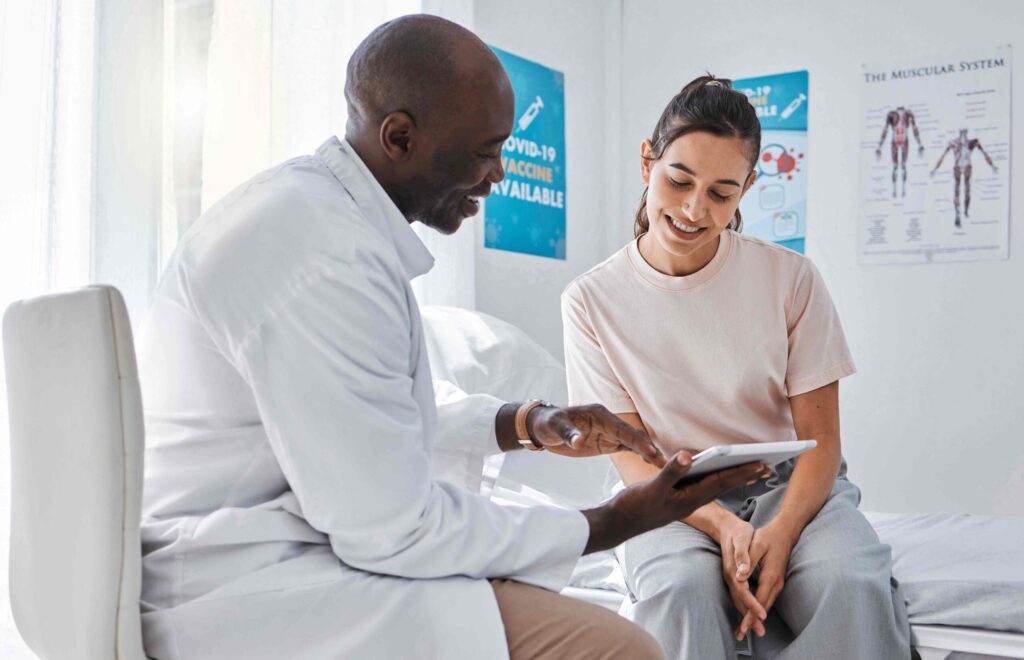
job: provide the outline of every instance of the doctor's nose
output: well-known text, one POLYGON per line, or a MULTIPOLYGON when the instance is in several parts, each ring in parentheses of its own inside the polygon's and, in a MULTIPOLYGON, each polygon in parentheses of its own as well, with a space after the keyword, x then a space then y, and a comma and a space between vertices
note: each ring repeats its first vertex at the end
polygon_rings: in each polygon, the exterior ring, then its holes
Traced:
POLYGON ((493 167, 490 169, 486 178, 491 184, 497 184, 505 178, 505 174, 502 162, 499 157, 495 162, 493 167))

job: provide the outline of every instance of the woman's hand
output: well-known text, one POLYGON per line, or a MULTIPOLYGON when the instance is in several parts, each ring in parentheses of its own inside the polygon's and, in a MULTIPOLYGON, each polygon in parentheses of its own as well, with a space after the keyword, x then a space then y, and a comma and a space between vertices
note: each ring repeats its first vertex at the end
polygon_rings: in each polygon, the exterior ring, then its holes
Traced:
MULTIPOLYGON (((798 457, 781 506, 773 521, 755 531, 751 547, 752 567, 760 566, 756 598, 766 610, 770 610, 783 588, 791 553, 805 527, 817 514, 831 492, 842 459, 839 425, 838 381, 790 398, 790 404, 797 438, 817 440, 819 446, 798 457)), ((751 629, 753 618, 745 616, 736 632, 739 639, 751 629)))
POLYGON ((734 606, 746 623, 749 617, 750 626, 758 636, 764 636, 765 632, 763 622, 767 616, 767 610, 758 600, 750 589, 749 580, 752 570, 750 551, 755 532, 751 524, 731 514, 725 521, 718 524, 716 538, 721 548, 723 577, 728 589, 734 606))
MULTIPOLYGON (((751 567, 760 567, 757 590, 755 595, 757 600, 766 612, 771 609, 783 588, 789 561, 792 551, 799 537, 799 532, 788 527, 777 519, 760 528, 755 530, 750 546, 751 567)), ((735 633, 737 640, 741 639, 753 628, 756 633, 758 622, 749 610, 744 616, 735 633)))

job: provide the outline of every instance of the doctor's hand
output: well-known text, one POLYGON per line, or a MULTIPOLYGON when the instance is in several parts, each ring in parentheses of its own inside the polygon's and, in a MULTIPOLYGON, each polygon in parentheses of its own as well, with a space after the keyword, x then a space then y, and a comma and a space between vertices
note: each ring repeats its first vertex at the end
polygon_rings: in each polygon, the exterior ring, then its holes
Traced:
POLYGON ((590 534, 584 554, 612 548, 633 537, 689 516, 694 511, 728 492, 745 484, 753 483, 769 474, 769 469, 762 464, 752 463, 712 473, 680 484, 680 480, 686 475, 692 465, 692 456, 687 452, 679 452, 669 459, 657 475, 647 480, 631 484, 602 505, 582 512, 590 524, 590 534))
MULTIPOLYGON (((766 611, 771 609, 783 588, 791 554, 800 534, 774 520, 763 527, 755 530, 750 549, 751 566, 760 568, 757 580, 756 598, 766 611)), ((754 618, 751 612, 747 612, 735 632, 736 638, 740 639, 755 626, 754 618)))
POLYGON ((599 404, 563 408, 544 406, 533 408, 526 419, 526 427, 531 438, 553 453, 574 457, 587 457, 629 451, 638 455, 646 462, 659 467, 665 465, 665 460, 646 433, 627 424, 599 404))

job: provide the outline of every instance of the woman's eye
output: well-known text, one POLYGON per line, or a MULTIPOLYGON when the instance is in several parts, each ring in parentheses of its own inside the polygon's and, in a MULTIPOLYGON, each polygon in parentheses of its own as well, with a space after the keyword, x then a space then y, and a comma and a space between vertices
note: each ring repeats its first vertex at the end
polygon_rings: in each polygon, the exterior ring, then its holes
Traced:
POLYGON ((482 160, 491 160, 499 158, 500 152, 497 154, 487 154, 477 153, 478 157, 482 160))
MULTIPOLYGON (((730 199, 731 195, 722 195, 710 189, 709 193, 714 200, 718 202, 724 202, 730 199)), ((691 184, 689 181, 678 181, 670 177, 668 179, 673 186, 679 188, 688 188, 691 184)))

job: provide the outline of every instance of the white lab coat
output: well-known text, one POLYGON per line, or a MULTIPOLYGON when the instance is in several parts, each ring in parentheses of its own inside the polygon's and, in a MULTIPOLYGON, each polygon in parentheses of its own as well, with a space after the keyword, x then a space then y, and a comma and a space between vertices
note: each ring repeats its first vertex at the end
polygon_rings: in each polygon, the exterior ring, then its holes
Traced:
POLYGON ((488 577, 506 577, 552 589, 562 588, 586 543, 588 527, 581 513, 551 508, 508 508, 437 477, 430 464, 435 442, 450 457, 461 444, 464 461, 446 464, 453 478, 473 485, 485 456, 498 452, 492 424, 500 401, 487 396, 445 395, 440 411, 435 403, 420 314, 408 280, 429 270, 434 262, 407 222, 348 144, 332 138, 312 156, 294 159, 253 178, 212 208, 188 231, 161 280, 139 338, 140 368, 148 423, 143 526, 143 624, 147 653, 157 658, 505 658, 508 649, 488 577))

